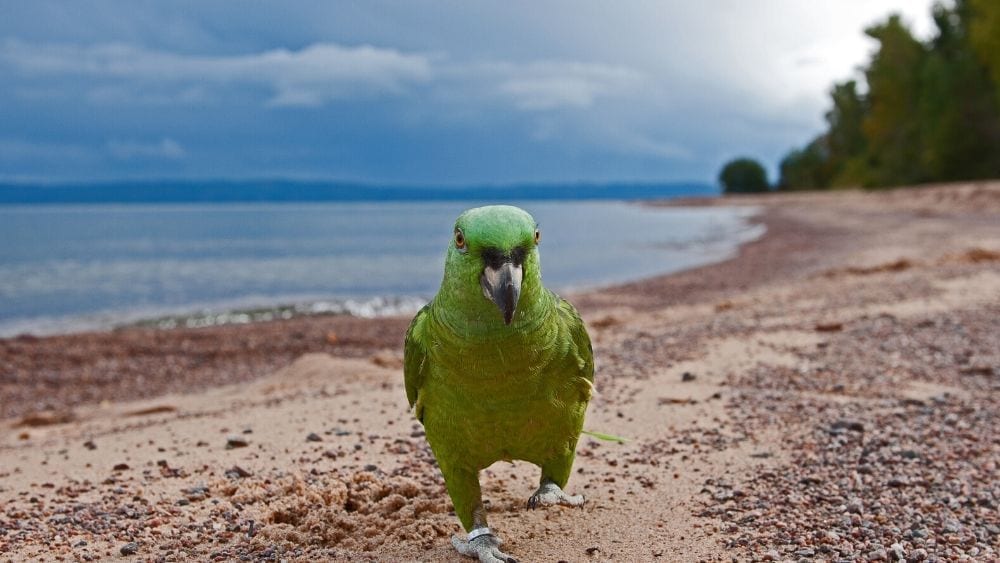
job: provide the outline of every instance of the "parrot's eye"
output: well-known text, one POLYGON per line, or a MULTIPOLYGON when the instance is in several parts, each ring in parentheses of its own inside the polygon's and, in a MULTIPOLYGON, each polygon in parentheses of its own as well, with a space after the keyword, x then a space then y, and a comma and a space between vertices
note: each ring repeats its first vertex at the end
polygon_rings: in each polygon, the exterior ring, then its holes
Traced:
POLYGON ((455 234, 455 247, 461 250, 466 248, 466 242, 464 234, 460 229, 456 229, 455 234))
POLYGON ((541 234, 539 229, 534 230, 534 240, 537 245, 540 241, 541 234))

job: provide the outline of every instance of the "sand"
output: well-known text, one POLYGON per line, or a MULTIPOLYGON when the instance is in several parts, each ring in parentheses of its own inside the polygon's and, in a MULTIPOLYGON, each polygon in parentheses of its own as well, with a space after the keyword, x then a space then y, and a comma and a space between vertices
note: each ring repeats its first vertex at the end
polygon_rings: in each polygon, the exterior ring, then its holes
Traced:
MULTIPOLYGON (((589 325, 597 359, 596 393, 585 427, 630 438, 625 445, 582 438, 569 492, 587 495, 584 508, 525 509, 538 470, 526 463, 498 463, 481 475, 492 526, 505 541, 504 548, 523 561, 855 560, 996 559, 1000 550, 1000 183, 942 186, 874 194, 851 192, 734 198, 686 204, 755 205, 768 232, 729 261, 681 273, 572 296, 589 325)), ((422 432, 408 411, 402 386, 400 344, 407 319, 371 320, 317 317, 243 326, 163 331, 134 328, 115 332, 0 340, 0 560, 293 560, 462 561, 447 539, 459 529, 422 432)))

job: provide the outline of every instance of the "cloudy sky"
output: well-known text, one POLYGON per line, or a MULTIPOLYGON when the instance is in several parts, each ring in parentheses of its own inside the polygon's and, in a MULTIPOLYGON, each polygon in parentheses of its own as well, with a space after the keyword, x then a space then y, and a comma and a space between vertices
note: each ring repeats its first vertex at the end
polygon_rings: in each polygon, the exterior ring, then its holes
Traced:
POLYGON ((262 2, 201 0, 162 2, 134 0, 75 2, 0 0, 0 179, 242 178, 267 176, 344 179, 396 183, 502 183, 522 181, 688 180, 713 181, 723 161, 744 154, 760 158, 772 168, 785 152, 819 132, 831 82, 851 76, 873 46, 861 29, 896 10, 921 37, 930 33, 929 0, 609 1, 571 0, 553 2, 477 1, 262 2))

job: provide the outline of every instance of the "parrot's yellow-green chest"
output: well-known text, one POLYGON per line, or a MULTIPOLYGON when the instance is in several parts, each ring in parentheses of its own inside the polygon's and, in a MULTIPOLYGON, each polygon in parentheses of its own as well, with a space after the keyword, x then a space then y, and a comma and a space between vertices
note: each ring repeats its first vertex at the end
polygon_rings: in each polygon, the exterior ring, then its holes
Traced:
POLYGON ((457 463, 479 470, 499 460, 521 459, 538 464, 575 446, 591 391, 591 384, 584 376, 588 367, 583 351, 579 350, 567 327, 553 314, 552 322, 543 324, 531 332, 514 331, 486 341, 460 342, 452 335, 444 334, 430 343, 428 375, 421 401, 423 420, 428 439, 441 463, 457 463))

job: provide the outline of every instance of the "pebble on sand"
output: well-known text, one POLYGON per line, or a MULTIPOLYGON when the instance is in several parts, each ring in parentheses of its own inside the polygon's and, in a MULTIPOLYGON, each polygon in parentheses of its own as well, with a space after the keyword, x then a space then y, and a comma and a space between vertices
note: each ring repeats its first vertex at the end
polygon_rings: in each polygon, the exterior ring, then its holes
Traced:
POLYGON ((226 449, 233 449, 238 448, 247 447, 249 444, 248 440, 240 436, 231 436, 227 438, 226 449))

